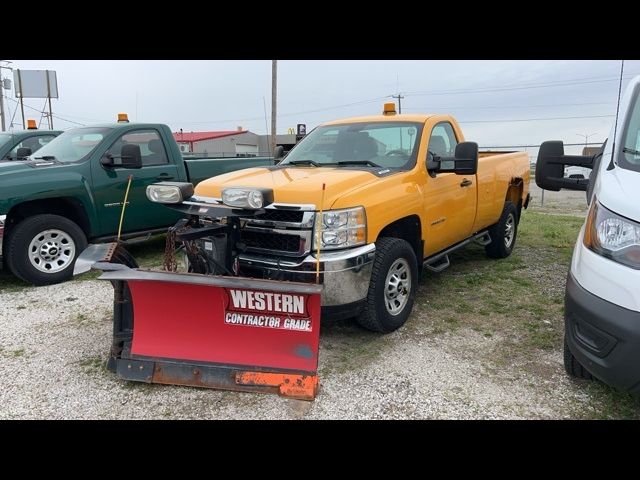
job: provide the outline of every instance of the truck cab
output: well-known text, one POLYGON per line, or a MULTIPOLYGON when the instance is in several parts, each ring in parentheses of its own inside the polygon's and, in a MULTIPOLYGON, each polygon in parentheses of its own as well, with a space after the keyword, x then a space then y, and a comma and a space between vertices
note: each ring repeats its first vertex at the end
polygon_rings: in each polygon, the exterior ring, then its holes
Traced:
POLYGON ((640 77, 635 77, 629 84, 619 106, 619 117, 601 151, 594 156, 565 156, 562 141, 543 142, 537 161, 536 182, 541 188, 554 191, 564 189, 585 191, 590 209, 576 241, 566 285, 564 362, 567 373, 576 377, 589 379, 595 377, 615 387, 635 393, 640 393, 640 77), (589 178, 568 178, 562 174, 566 165, 586 167, 593 170, 589 178))
POLYGON ((34 153, 62 133, 62 131, 50 130, 39 130, 35 128, 35 121, 30 119, 30 128, 26 130, 9 132, 0 132, 0 161, 9 161, 24 160, 30 155, 34 153))

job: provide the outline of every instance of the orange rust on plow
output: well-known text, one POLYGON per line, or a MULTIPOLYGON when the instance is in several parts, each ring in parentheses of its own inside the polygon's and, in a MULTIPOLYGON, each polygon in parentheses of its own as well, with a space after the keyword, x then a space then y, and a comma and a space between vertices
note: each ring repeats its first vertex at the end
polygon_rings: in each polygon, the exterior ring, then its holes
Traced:
POLYGON ((236 375, 236 382, 241 385, 268 386, 278 387, 278 392, 281 396, 305 400, 314 400, 318 389, 318 375, 303 375, 260 372, 238 372, 236 375))

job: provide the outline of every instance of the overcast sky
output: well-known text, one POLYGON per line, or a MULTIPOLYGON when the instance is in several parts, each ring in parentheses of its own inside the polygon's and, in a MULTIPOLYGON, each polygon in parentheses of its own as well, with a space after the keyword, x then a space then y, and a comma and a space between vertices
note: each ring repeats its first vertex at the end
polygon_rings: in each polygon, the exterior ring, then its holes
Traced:
MULTIPOLYGON (((402 112, 451 113, 461 122, 467 140, 477 141, 481 146, 536 144, 548 139, 561 139, 567 142, 585 142, 582 135, 591 134, 589 141, 603 141, 608 134, 615 115, 620 61, 278 61, 278 134, 305 122, 308 130, 324 121, 350 116, 379 113, 391 94, 402 93, 402 112)), ((57 71, 60 98, 53 101, 54 127, 66 129, 82 124, 114 121, 118 112, 128 112, 131 120, 166 123, 174 130, 194 131, 236 129, 237 125, 260 134, 266 133, 265 108, 270 126, 271 61, 89 61, 13 60, 13 68, 57 71)), ((39 120, 45 100, 25 99, 25 116, 39 120)), ((623 87, 633 75, 640 74, 640 61, 626 61, 623 87)), ((22 128, 19 109, 13 120, 15 129, 22 128)), ((17 104, 10 100, 5 102, 13 116, 17 104)))

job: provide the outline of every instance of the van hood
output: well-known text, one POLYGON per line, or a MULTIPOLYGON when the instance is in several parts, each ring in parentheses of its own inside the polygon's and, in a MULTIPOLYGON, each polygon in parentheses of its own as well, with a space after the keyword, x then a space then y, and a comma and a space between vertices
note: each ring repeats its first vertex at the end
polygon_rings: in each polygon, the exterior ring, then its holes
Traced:
POLYGON ((640 173, 616 166, 613 170, 606 170, 606 167, 601 170, 600 180, 600 184, 595 193, 599 201, 603 206, 619 215, 626 217, 640 223, 640 173))
POLYGON ((312 204, 319 208, 323 198, 322 188, 323 182, 325 186, 323 209, 329 209, 339 198, 355 189, 377 181, 378 177, 374 173, 360 169, 321 167, 279 167, 261 168, 257 167, 233 172, 213 177, 198 184, 195 190, 195 194, 200 196, 221 198, 223 188, 232 187, 256 187, 273 189, 275 203, 312 204))

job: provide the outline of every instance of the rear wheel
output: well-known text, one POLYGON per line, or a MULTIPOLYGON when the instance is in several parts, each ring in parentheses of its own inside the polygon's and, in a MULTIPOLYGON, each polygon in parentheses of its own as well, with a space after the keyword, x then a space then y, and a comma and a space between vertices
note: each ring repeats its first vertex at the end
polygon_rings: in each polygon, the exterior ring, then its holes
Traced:
POLYGON ((518 212, 516 207, 512 202, 507 201, 504 206, 501 216, 498 222, 490 228, 488 232, 492 242, 485 246, 485 253, 491 258, 505 258, 509 256, 514 248, 517 236, 518 218, 518 212))
POLYGON ((376 251, 368 293, 363 310, 357 318, 358 323, 365 328, 373 331, 387 333, 395 330, 406 322, 411 312, 418 283, 417 262, 414 250, 409 243, 402 239, 385 237, 379 239, 376 243, 376 251))
POLYGON ((571 352, 565 338, 564 345, 564 366, 567 373, 572 376, 575 377, 588 380, 592 380, 593 376, 582 366, 571 352))
POLYGON ((87 243, 86 236, 79 226, 69 219, 57 215, 43 214, 25 219, 14 227, 9 238, 9 243, 6 250, 7 256, 7 264, 12 273, 23 280, 38 286, 59 283, 71 277, 73 272, 73 266, 77 257, 86 247, 87 243))

